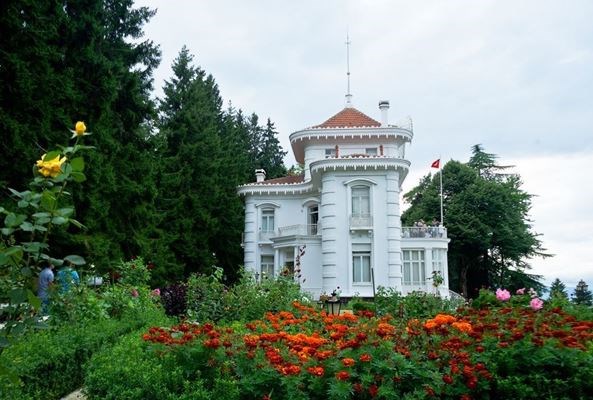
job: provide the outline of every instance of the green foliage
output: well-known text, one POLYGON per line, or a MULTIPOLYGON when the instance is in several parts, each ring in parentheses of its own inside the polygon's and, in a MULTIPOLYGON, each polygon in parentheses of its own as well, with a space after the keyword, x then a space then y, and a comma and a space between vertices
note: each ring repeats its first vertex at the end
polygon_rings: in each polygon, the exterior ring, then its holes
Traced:
POLYGON ((171 354, 147 351, 147 346, 140 340, 141 332, 137 331, 129 334, 113 346, 104 349, 96 354, 92 358, 85 366, 84 388, 88 399, 151 399, 209 399, 208 392, 204 390, 201 380, 195 376, 189 381, 189 376, 180 365, 176 363, 171 354))
POLYGON ((561 282, 559 278, 556 278, 552 283, 550 287, 550 298, 555 299, 555 298, 564 299, 568 299, 568 295, 566 291, 566 288, 563 282, 561 282))
MULTIPOLYGON (((452 289, 463 293, 465 297, 475 297, 481 287, 507 287, 513 290, 528 286, 539 290, 543 288, 539 276, 531 275, 526 272, 530 267, 526 260, 536 256, 545 256, 538 235, 532 231, 528 214, 531 206, 531 196, 522 190, 519 175, 500 173, 508 167, 495 165, 496 156, 484 152, 480 145, 476 145, 469 163, 465 164, 455 161, 449 162, 442 168, 444 220, 450 242, 448 254, 449 266, 449 284, 452 289)), ((428 176, 423 178, 418 186, 404 195, 404 199, 412 205, 402 215, 402 222, 408 225, 420 219, 430 220, 439 216, 439 176, 428 176)))
POLYGON ((389 314, 401 318, 427 318, 435 315, 439 313, 451 313, 464 304, 463 301, 443 298, 433 294, 422 292, 413 292, 403 296, 398 292, 392 288, 379 287, 374 300, 375 308, 376 312, 381 315, 389 314))
POLYGON ((273 278, 265 279, 261 282, 256 282, 250 274, 242 271, 240 280, 232 286, 227 288, 222 282, 222 270, 218 269, 211 276, 197 275, 192 275, 187 284, 187 315, 191 320, 200 321, 248 321, 260 318, 268 311, 275 311, 290 309, 294 301, 311 301, 308 297, 300 291, 300 287, 294 280, 286 278, 273 278))
POLYGON ((11 393, 12 398, 30 398, 35 399, 60 398, 80 387, 84 377, 84 372, 81 366, 88 361, 91 355, 106 345, 110 345, 121 336, 131 331, 153 324, 162 324, 168 322, 161 311, 156 309, 151 312, 135 313, 123 315, 121 319, 100 319, 96 321, 86 321, 81 324, 68 324, 56 329, 33 332, 23 337, 0 356, 0 364, 8 367, 10 372, 20 379, 20 383, 11 382, 4 376, 0 376, 0 393, 11 393))
POLYGON ((588 285, 581 279, 577 284, 573 295, 572 300, 575 304, 587 306, 593 306, 593 293, 588 289, 588 285))

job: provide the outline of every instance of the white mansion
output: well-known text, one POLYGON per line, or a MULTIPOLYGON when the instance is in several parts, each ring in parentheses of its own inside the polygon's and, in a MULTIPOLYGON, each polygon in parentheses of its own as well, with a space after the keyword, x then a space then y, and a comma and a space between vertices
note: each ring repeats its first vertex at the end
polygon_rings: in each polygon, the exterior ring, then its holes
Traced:
POLYGON ((393 288, 405 295, 413 291, 436 292, 432 282, 433 271, 439 271, 445 282, 437 288, 444 295, 448 295, 447 258, 448 239, 444 227, 401 227, 400 200, 401 187, 411 164, 405 158, 405 148, 413 136, 412 126, 404 127, 388 124, 389 101, 380 101, 381 123, 350 106, 349 101, 345 108, 321 124, 292 133, 290 139, 296 161, 304 165, 304 175, 265 180, 265 170, 256 170, 256 182, 240 186, 237 192, 245 198, 245 225, 243 241, 245 268, 254 272, 256 279, 268 276, 276 276, 283 270, 294 271, 295 265, 300 262, 302 288, 316 296, 323 292, 330 293, 339 287, 342 297, 372 297, 379 286, 393 288), (305 254, 299 258, 299 251, 304 245, 305 254))

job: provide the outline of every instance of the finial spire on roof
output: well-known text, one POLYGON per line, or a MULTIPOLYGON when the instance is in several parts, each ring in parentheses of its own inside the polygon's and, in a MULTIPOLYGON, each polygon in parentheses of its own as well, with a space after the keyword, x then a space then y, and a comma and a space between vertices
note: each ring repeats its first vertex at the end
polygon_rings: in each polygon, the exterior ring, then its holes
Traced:
POLYGON ((349 47, 351 43, 349 39, 349 33, 347 28, 347 39, 345 43, 346 44, 347 54, 347 93, 345 97, 346 97, 346 107, 352 107, 352 95, 350 92, 350 78, 349 57, 349 47))

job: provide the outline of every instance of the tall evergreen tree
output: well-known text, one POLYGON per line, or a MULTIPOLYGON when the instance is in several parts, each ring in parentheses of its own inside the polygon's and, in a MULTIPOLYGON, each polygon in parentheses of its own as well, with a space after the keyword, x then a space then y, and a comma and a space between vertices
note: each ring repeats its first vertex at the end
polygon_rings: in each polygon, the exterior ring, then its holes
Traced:
POLYGON ((572 300, 575 304, 589 306, 593 306, 593 293, 589 290, 587 285, 584 280, 580 280, 577 284, 573 295, 572 300))
POLYGON ((285 176, 287 174, 287 170, 284 164, 283 159, 287 152, 282 150, 277 136, 278 134, 272 121, 268 118, 266 125, 262 132, 262 138, 261 145, 258 156, 258 168, 263 168, 266 172, 266 178, 269 179, 285 176))
POLYGON ((567 295, 565 284, 561 282, 559 278, 556 278, 552 283, 550 287, 550 297, 553 298, 557 298, 568 299, 568 293, 567 295))
POLYGON ((86 172, 88 180, 84 191, 77 195, 79 219, 84 220, 89 230, 74 237, 66 234, 60 238, 63 248, 74 247, 102 268, 123 258, 153 250, 150 237, 155 218, 153 207, 156 190, 153 179, 151 144, 144 123, 153 116, 154 106, 150 99, 151 75, 159 60, 159 50, 151 41, 141 41, 143 25, 154 13, 146 8, 133 9, 133 0, 78 0, 65 2, 54 0, 29 1, 23 0, 7 0, 1 4, 0 22, 0 127, 5 139, 0 144, 5 155, 20 153, 21 157, 4 157, 0 163, 0 181, 15 187, 22 185, 21 174, 31 170, 31 164, 50 145, 65 142, 64 127, 71 127, 76 120, 84 120, 94 133, 89 142, 98 148, 90 156, 86 172))

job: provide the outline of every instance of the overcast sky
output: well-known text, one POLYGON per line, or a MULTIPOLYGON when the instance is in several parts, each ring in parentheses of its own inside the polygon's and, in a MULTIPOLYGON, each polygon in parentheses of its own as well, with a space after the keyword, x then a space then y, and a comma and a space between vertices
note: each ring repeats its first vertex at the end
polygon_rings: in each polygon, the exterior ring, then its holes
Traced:
MULTIPOLYGON (((498 154, 500 164, 513 164, 525 183, 523 188, 534 196, 531 215, 534 231, 541 234, 544 245, 555 257, 532 260, 533 272, 543 275, 547 284, 558 277, 570 288, 583 278, 593 289, 593 258, 587 251, 593 248, 593 181, 590 176, 593 160, 593 1, 375 1, 334 0, 268 1, 219 1, 143 0, 136 3, 159 10, 145 28, 145 36, 161 46, 162 63, 155 75, 156 96, 161 95, 163 81, 171 76, 171 63, 185 43, 195 58, 195 63, 215 77, 225 102, 232 101, 234 107, 275 121, 283 148, 291 152, 288 137, 294 131, 322 122, 343 108, 346 89, 346 31, 350 36, 351 89, 355 108, 379 120, 378 100, 391 101, 390 120, 392 124, 411 116, 414 122, 414 139, 406 154, 413 166, 403 186, 404 192, 416 185, 435 159, 468 161, 471 145, 481 143, 487 152, 498 154)), ((290 153, 285 163, 295 163, 290 153)))

